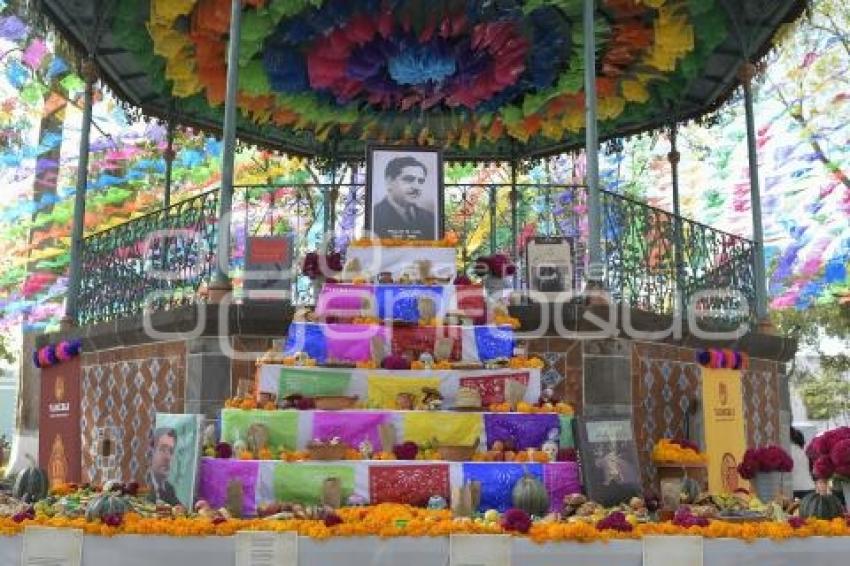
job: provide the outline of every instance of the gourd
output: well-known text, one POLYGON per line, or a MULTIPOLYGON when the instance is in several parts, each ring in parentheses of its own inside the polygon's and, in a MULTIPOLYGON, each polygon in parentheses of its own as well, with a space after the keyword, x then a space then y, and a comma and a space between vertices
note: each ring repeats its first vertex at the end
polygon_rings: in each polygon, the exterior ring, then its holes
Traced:
POLYGON ((838 498, 830 492, 825 482, 819 480, 816 485, 816 490, 804 497, 800 503, 799 510, 800 516, 803 518, 813 517, 818 519, 829 520, 839 517, 843 514, 843 508, 838 498))
POLYGON ((27 454, 26 457, 29 461, 29 466, 18 473, 14 484, 12 493, 15 498, 28 503, 33 503, 46 497, 48 492, 49 483, 46 471, 38 467, 31 455, 27 454))
POLYGON ((522 510, 531 515, 541 517, 547 514, 549 507, 549 496, 542 482, 535 476, 526 471, 521 479, 519 479, 513 488, 512 493, 512 502, 514 507, 522 510))
POLYGON ((111 492, 104 492, 89 501, 86 512, 86 521, 93 521, 98 520, 109 515, 115 515, 122 516, 127 510, 127 503, 124 497, 111 492))
POLYGON ((701 491, 699 483, 692 478, 686 476, 682 481, 680 492, 680 500, 682 503, 691 504, 695 502, 699 496, 701 491))

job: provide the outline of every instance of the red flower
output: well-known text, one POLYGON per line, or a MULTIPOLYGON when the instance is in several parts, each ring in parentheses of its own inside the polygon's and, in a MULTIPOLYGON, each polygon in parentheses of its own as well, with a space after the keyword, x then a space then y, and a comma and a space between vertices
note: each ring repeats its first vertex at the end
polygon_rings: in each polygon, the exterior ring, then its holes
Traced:
POLYGON ((102 517, 101 518, 102 523, 108 526, 113 527, 117 527, 121 525, 123 521, 122 515, 118 514, 109 514, 102 517))
POLYGON ((407 370, 411 368, 411 362, 403 356, 392 354, 384 358, 381 365, 384 369, 399 370, 407 370))
POLYGON ((829 457, 822 456, 814 462, 813 469, 813 474, 816 479, 821 479, 825 480, 830 478, 835 471, 832 462, 829 457))
POLYGON ((458 274, 455 279, 453 284, 456 285, 471 285, 472 283, 471 279, 466 275, 464 274, 458 274))
POLYGON ((745 479, 752 479, 758 472, 790 472, 793 467, 793 461, 786 451, 778 446, 773 445, 763 447, 748 449, 745 453, 742 461, 738 468, 739 474, 745 479))
POLYGON ((324 519, 324 525, 329 528, 343 523, 342 518, 338 514, 331 512, 326 515, 324 519))
POLYGON ((502 516, 501 525, 504 530, 509 531, 513 531, 521 533, 527 533, 531 526, 532 522, 529 514, 520 509, 512 508, 506 511, 502 516))
POLYGON ((746 458, 738 465, 737 469, 740 476, 745 479, 751 479, 755 476, 758 471, 757 465, 755 463, 752 459, 748 460, 746 458))
POLYGON ((415 460, 418 453, 418 448, 417 444, 411 441, 407 441, 402 444, 394 446, 393 451, 397 459, 402 460, 415 460))
POLYGON ((562 462, 576 462, 578 458, 577 457, 577 452, 575 448, 560 448, 558 454, 557 461, 562 462))
POLYGON ((215 447, 215 454, 216 458, 227 459, 232 457, 233 453, 232 447, 229 443, 223 442, 219 442, 215 447))
POLYGON ((484 256, 477 259, 474 268, 475 273, 480 276, 490 274, 499 277, 505 277, 515 274, 516 268, 511 259, 507 255, 499 253, 489 256, 484 256))
POLYGON ((319 256, 318 252, 308 252, 304 257, 301 268, 302 274, 312 279, 322 276, 329 277, 342 270, 342 256, 337 252, 333 252, 324 256, 319 256))
POLYGON ((633 525, 626 520, 624 513, 618 511, 610 514, 606 517, 596 523, 596 530, 614 530, 624 532, 629 532, 633 529, 633 525))
POLYGON ((793 516, 788 519, 788 524, 794 529, 800 528, 805 525, 805 519, 797 516, 793 516))
POLYGON ((850 466, 850 439, 843 439, 834 443, 830 451, 830 458, 832 462, 836 467, 836 468, 850 466))

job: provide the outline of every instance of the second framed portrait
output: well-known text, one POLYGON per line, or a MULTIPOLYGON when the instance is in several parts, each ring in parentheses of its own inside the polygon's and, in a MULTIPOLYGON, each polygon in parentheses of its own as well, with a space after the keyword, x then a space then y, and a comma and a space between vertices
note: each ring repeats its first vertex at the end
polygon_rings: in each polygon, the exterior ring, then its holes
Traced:
POLYGON ((388 147, 370 146, 367 151, 367 186, 366 229, 382 239, 419 240, 437 240, 443 236, 443 174, 441 153, 438 149, 413 147, 388 147))

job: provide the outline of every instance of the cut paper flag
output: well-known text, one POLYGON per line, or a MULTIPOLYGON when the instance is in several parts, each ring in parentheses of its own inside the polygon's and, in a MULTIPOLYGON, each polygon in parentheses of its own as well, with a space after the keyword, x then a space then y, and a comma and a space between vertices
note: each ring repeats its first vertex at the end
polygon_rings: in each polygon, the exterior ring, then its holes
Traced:
POLYGON ((404 415, 403 423, 404 440, 415 442, 420 446, 437 441, 438 445, 471 446, 480 438, 482 428, 481 417, 476 413, 462 413, 440 412, 411 412, 404 415))
POLYGON ((23 53, 22 60, 27 66, 34 70, 41 66, 41 64, 45 56, 48 52, 47 44, 40 38, 38 38, 33 40, 23 53))
POLYGON ((423 378, 387 377, 376 375, 369 375, 367 379, 367 393, 368 405, 373 408, 388 409, 399 409, 399 397, 404 394, 411 396, 413 407, 420 405, 423 398, 423 388, 439 389, 440 379, 436 377, 432 378, 423 378))
POLYGON ((464 482, 475 481, 481 481, 481 496, 478 510, 484 512, 489 509, 495 509, 502 513, 513 506, 511 494, 514 486, 525 473, 529 473, 543 481, 543 468, 541 464, 485 463, 464 463, 463 468, 463 474, 464 482))
POLYGON ((380 426, 390 422, 391 414, 382 412, 350 411, 322 411, 313 413, 313 428, 312 437, 324 440, 340 437, 341 442, 353 448, 357 449, 363 441, 368 441, 376 451, 381 445, 380 426))
POLYGON ((278 453, 283 450, 295 451, 297 445, 298 429, 298 411, 259 410, 247 411, 223 409, 221 413, 221 436, 223 441, 232 444, 238 441, 246 442, 249 429, 253 424, 264 425, 268 431, 268 444, 273 453, 278 453))
POLYGON ((335 478, 340 479, 342 498, 345 502, 354 491, 355 477, 354 470, 351 466, 295 463, 277 465, 274 470, 274 493, 277 501, 298 501, 314 505, 322 503, 322 497, 323 487, 326 479, 335 478))
POLYGON ((296 394, 309 397, 322 396, 334 396, 345 395, 348 390, 351 378, 351 372, 341 371, 313 371, 290 367, 283 367, 280 371, 280 377, 278 395, 281 399, 296 394))

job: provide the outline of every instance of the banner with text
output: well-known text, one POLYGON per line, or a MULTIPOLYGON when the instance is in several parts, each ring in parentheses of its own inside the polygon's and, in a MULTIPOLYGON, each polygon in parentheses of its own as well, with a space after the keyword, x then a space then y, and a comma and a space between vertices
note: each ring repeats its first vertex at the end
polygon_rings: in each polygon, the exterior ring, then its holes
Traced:
POLYGON ((41 370, 41 396, 39 430, 39 466, 46 469, 51 487, 67 483, 81 483, 81 431, 80 427, 81 409, 81 365, 79 356, 66 361, 41 370))
POLYGON ((746 449, 746 442, 742 392, 742 373, 736 370, 702 368, 702 389, 705 430, 705 442, 708 461, 709 491, 717 493, 731 493, 741 486, 741 480, 737 471, 737 465, 741 460, 746 449))

